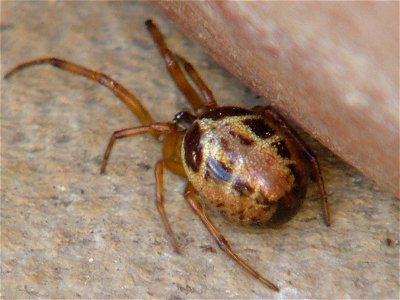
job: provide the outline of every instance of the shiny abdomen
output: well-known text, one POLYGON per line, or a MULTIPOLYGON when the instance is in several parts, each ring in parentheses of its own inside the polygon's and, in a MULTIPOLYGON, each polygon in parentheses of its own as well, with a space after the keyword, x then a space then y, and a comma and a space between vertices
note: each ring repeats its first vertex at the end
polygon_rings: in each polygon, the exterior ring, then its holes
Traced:
POLYGON ((231 221, 246 225, 271 225, 284 222, 296 212, 306 191, 307 179, 305 167, 302 161, 299 149, 285 138, 275 126, 262 117, 247 110, 230 107, 219 107, 204 114, 192 124, 185 136, 182 148, 182 154, 185 170, 189 180, 207 205, 216 208, 231 221), (283 210, 286 216, 282 220, 283 210))

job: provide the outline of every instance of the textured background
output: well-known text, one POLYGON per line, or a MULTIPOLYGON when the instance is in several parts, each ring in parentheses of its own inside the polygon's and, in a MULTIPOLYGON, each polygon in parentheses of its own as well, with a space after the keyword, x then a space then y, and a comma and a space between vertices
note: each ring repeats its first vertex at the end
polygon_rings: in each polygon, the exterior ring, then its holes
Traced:
MULTIPOLYGON (((221 252, 182 198, 183 180, 166 173, 167 210, 184 252, 181 256, 173 254, 154 206, 154 182, 152 166, 160 156, 160 145, 147 135, 117 143, 106 175, 99 176, 100 161, 111 131, 138 124, 137 120, 107 89, 87 80, 44 65, 27 70, 6 81, 1 80, 1 156, 2 160, 1 247, 2 271, 1 294, 3 298, 56 297, 76 298, 109 297, 224 298, 273 297, 308 298, 397 298, 399 291, 398 201, 338 159, 330 152, 301 132, 307 142, 319 156, 329 196, 333 225, 328 229, 323 225, 316 186, 311 184, 306 202, 297 216, 280 229, 253 232, 230 224, 217 215, 213 215, 215 222, 230 241, 234 249, 282 289, 280 294, 273 293, 245 273, 221 252), (394 240, 389 246, 386 239, 394 240)), ((170 120, 186 103, 172 82, 143 24, 149 16, 159 24, 171 48, 189 58, 208 82, 221 104, 253 105, 264 103, 211 60, 199 46, 189 41, 168 21, 151 7, 138 3, 123 3, 55 2, 43 3, 3 2, 1 14, 1 52, 2 74, 16 63, 32 58, 50 55, 62 57, 109 74, 133 91, 158 120, 170 120)))

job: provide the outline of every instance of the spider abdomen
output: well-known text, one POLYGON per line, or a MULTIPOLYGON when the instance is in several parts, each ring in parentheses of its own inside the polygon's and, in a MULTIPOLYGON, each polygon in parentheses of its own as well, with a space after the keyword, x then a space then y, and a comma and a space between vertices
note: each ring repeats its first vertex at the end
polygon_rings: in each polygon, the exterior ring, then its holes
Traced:
POLYGON ((215 208, 231 221, 245 225, 273 225, 285 222, 297 211, 305 195, 307 184, 307 171, 301 156, 301 150, 271 122, 263 117, 249 110, 233 107, 218 107, 210 110, 200 116, 188 130, 185 136, 182 148, 183 164, 189 180, 207 205, 215 208))

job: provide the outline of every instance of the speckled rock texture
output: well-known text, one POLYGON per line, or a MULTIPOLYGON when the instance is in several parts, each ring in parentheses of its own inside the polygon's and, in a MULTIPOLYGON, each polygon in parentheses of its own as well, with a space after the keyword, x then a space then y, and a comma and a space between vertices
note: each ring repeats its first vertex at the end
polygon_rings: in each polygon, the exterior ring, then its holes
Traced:
MULTIPOLYGON (((336 157, 300 130, 301 135, 319 157, 328 192, 333 225, 328 229, 322 221, 317 187, 312 183, 303 207, 295 218, 280 229, 250 230, 232 225, 216 214, 210 213, 235 250, 282 289, 279 294, 270 291, 243 271, 219 249, 182 197, 185 180, 165 172, 166 209, 183 250, 183 255, 173 254, 155 206, 153 165, 160 156, 160 144, 148 135, 117 142, 106 176, 99 174, 100 164, 105 146, 113 130, 137 125, 138 121, 111 92, 95 83, 48 66, 38 66, 24 71, 1 83, 1 297, 6 298, 344 298, 397 298, 399 294, 399 202, 336 157)), ((51 55, 61 57, 106 73, 118 80, 138 96, 157 120, 170 120, 178 110, 187 107, 187 103, 169 77, 162 60, 144 26, 144 21, 150 17, 158 23, 171 48, 189 58, 209 84, 220 104, 248 106, 265 103, 211 60, 199 46, 186 39, 169 21, 150 6, 143 3, 101 2, 3 2, 1 12, 1 52, 2 76, 7 69, 24 60, 51 55)))

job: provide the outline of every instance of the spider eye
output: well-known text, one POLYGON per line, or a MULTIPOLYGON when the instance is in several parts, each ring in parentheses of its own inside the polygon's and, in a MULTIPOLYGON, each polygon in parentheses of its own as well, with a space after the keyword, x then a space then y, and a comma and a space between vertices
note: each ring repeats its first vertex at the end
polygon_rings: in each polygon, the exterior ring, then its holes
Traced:
POLYGON ((173 122, 179 125, 185 129, 188 129, 193 123, 196 119, 196 117, 189 112, 187 111, 182 111, 178 113, 177 113, 173 119, 173 122))

